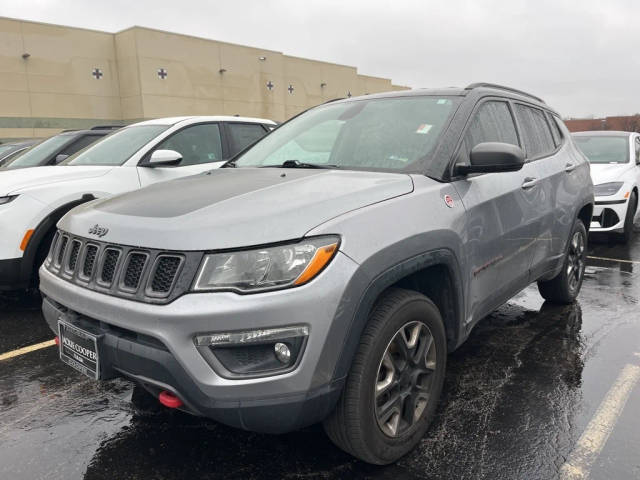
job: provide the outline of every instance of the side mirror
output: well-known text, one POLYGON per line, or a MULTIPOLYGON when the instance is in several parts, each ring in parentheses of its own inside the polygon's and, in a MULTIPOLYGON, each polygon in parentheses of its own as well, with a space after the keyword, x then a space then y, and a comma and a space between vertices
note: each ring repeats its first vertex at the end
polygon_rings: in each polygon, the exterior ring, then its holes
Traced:
POLYGON ((55 157, 54 164, 56 164, 56 165, 67 159, 70 156, 66 154, 59 154, 55 157))
POLYGON ((511 172, 520 170, 524 163, 524 153, 520 147, 506 143, 496 142, 484 142, 475 146, 470 153, 470 165, 460 165, 456 166, 456 173, 464 175, 471 173, 511 172))
POLYGON ((183 157, 179 152, 172 150, 164 150, 160 149, 154 151, 147 162, 142 165, 148 167, 152 167, 171 166, 176 165, 181 162, 183 157))

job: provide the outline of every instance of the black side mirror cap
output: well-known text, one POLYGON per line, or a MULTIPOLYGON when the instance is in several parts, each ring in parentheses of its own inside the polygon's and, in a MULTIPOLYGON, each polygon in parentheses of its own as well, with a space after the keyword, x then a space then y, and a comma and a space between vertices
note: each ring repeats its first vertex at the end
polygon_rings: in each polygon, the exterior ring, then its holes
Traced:
POLYGON ((474 173, 482 173, 511 172, 520 170, 524 164, 525 157, 524 153, 520 147, 515 145, 499 142, 484 142, 474 146, 470 153, 470 165, 457 165, 455 168, 456 174, 463 175, 474 173))

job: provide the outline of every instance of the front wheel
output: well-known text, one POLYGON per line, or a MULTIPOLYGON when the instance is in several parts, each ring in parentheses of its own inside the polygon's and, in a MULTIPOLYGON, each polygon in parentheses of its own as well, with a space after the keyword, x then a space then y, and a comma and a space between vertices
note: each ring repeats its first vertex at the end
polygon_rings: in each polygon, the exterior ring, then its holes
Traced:
POLYGON ((382 465, 396 461, 415 447, 426 431, 434 415, 443 384, 446 360, 446 343, 443 323, 438 307, 426 297, 417 292, 393 288, 386 292, 377 303, 371 314, 339 402, 334 412, 324 422, 325 431, 337 446, 365 462, 382 465))
POLYGON ((580 290, 583 281, 586 264, 586 256, 587 234, 586 229, 582 221, 577 219, 572 230, 563 266, 561 272, 555 277, 548 281, 538 281, 538 288, 541 295, 545 300, 555 303, 562 304, 569 304, 574 302, 580 290))

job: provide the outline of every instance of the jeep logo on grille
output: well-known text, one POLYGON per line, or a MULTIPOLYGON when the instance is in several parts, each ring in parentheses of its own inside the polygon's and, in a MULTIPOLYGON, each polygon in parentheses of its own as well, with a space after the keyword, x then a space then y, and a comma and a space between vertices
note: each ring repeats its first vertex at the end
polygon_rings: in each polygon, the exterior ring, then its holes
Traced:
POLYGON ((109 229, 104 227, 102 227, 97 224, 95 225, 89 229, 88 233, 92 235, 95 235, 99 237, 103 237, 104 236, 108 233, 109 229))

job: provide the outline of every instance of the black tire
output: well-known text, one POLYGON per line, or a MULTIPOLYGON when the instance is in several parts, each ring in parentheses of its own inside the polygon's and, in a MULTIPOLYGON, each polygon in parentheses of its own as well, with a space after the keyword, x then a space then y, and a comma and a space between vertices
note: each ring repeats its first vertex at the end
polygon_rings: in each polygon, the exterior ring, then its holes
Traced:
POLYGON ((586 228, 581 220, 577 219, 570 234, 566 253, 562 269, 558 275, 549 281, 538 281, 538 289, 542 297, 548 301, 559 304, 570 304, 574 302, 578 295, 583 281, 586 262, 586 257, 587 235, 586 228), (573 242, 578 238, 577 245, 573 242))
POLYGON ((445 332, 440 312, 434 303, 423 295, 413 291, 393 288, 385 292, 377 302, 371 313, 339 401, 334 411, 324 422, 325 432, 339 448, 366 462, 381 465, 392 463, 411 451, 418 443, 428 428, 433 418, 443 384, 447 358, 445 332), (396 418, 396 436, 384 432, 393 421, 381 424, 379 411, 392 404, 399 408, 387 408, 394 411, 390 417, 396 418), (388 370, 384 378, 379 378, 387 358, 393 367, 390 378, 388 370), (388 386, 378 394, 376 390, 388 380, 388 386), (417 338, 414 347, 410 346, 411 338, 417 338), (413 333, 418 332, 407 340, 407 332, 413 333), (404 341, 403 351, 398 346, 404 341))
POLYGON ((638 198, 636 192, 632 191, 629 201, 624 224, 624 229, 622 233, 617 236, 619 241, 624 244, 628 244, 633 237, 634 229, 634 219, 637 207, 638 202, 638 198))

